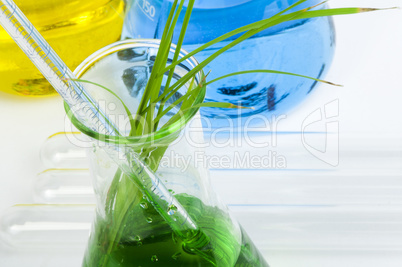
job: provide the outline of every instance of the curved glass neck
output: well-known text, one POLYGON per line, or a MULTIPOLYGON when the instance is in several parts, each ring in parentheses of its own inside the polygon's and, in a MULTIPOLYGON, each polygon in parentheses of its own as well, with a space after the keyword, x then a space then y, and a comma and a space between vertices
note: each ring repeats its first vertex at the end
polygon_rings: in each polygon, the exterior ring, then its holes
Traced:
MULTIPOLYGON (((104 113, 108 115, 110 119, 118 129, 121 135, 117 136, 103 135, 88 128, 71 114, 69 107, 65 105, 66 111, 72 122, 81 132, 95 139, 121 145, 146 146, 163 145, 172 141, 198 111, 197 107, 183 112, 176 108, 179 104, 175 104, 174 108, 161 117, 158 129, 148 134, 136 136, 128 136, 133 128, 129 115, 139 121, 137 127, 147 127, 146 122, 143 118, 135 116, 139 103, 144 95, 145 87, 150 76, 159 46, 159 40, 143 40, 128 40, 117 42, 98 51, 85 60, 75 71, 75 75, 82 80, 89 81, 96 84, 84 82, 85 88, 97 103, 104 113), (176 114, 176 118, 173 122, 169 120, 176 114)), ((174 79, 178 79, 186 74, 199 63, 194 58, 190 58, 176 66, 172 81, 174 84, 174 79)), ((187 93, 189 84, 185 84, 172 97, 167 99, 164 107, 171 105, 179 98, 187 93)), ((195 97, 193 105, 202 103, 205 96, 205 89, 195 97)), ((195 76, 195 87, 203 75, 202 71, 195 76)), ((175 47, 172 46, 171 53, 173 57, 175 47)), ((186 51, 182 50, 181 56, 186 55, 186 51)), ((159 102, 154 107, 158 108, 159 102)))

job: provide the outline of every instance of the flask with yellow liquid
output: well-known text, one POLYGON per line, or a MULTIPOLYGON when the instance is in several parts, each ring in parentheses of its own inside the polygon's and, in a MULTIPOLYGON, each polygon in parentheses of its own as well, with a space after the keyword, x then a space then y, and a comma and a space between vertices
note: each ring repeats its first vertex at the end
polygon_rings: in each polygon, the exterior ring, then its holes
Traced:
MULTIPOLYGON (((58 54, 70 69, 74 69, 88 56, 99 49, 119 39, 123 25, 125 0, 15 0, 15 2, 58 54)), ((0 26, 0 91, 25 96, 41 96, 57 94, 52 87, 5 31, 0 26)))

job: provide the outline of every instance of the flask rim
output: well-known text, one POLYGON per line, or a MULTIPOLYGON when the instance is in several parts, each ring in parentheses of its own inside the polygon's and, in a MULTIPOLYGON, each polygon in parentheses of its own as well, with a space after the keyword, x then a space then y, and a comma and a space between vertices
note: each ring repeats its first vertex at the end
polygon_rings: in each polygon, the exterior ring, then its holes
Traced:
MULTIPOLYGON (((166 138, 177 136, 190 120, 197 114, 199 107, 190 109, 190 110, 182 115, 180 119, 173 123, 149 134, 137 136, 119 136, 102 134, 87 127, 78 119, 74 115, 69 106, 64 101, 64 107, 67 115, 74 126, 81 132, 89 137, 103 142, 116 144, 117 145, 130 145, 141 146, 158 143, 159 142, 166 138)), ((160 40, 154 39, 128 39, 113 43, 95 52, 84 60, 74 71, 74 75, 79 78, 94 65, 94 63, 109 55, 122 50, 139 47, 159 48, 160 40)), ((200 104, 204 101, 206 90, 202 90, 196 97, 194 101, 194 105, 200 104)), ((197 60, 193 57, 191 57, 186 60, 193 68, 199 64, 197 60)), ((197 84, 204 75, 202 70, 196 74, 197 79, 194 80, 197 84)), ((182 48, 180 51, 180 58, 188 54, 189 53, 182 48)), ((174 53, 176 46, 172 43, 170 51, 174 53)))

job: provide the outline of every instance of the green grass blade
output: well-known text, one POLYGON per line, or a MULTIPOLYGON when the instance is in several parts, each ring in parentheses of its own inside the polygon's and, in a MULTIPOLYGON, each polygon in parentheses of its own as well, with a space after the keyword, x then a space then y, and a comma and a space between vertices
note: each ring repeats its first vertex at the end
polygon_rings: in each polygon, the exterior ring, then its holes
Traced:
MULTIPOLYGON (((172 41, 175 28, 185 1, 186 0, 181 0, 176 12, 175 12, 173 20, 171 26, 168 31, 166 38, 170 44, 165 46, 161 44, 160 49, 164 50, 162 59, 156 68, 154 65, 151 75, 150 81, 149 81, 154 89, 150 95, 150 105, 153 106, 156 98, 158 98, 163 79, 163 73, 164 75, 163 69, 165 68, 169 55, 171 47, 171 41, 172 41), (151 76, 154 75, 154 77, 151 76)), ((147 120, 149 128, 146 133, 152 132, 157 126, 153 123, 155 109, 151 108, 146 115, 147 120)))
MULTIPOLYGON (((162 94, 162 98, 170 98, 176 92, 193 76, 197 73, 211 61, 224 52, 222 49, 230 49, 229 45, 235 46, 234 40, 232 43, 218 51, 202 62, 194 68, 181 79, 175 83, 172 87, 167 90, 162 94)), ((244 30, 255 29, 256 27, 260 27, 256 29, 258 30, 263 27, 268 28, 275 25, 287 21, 280 16, 274 16, 274 18, 269 18, 263 21, 258 22, 247 25, 231 32, 232 36, 233 35, 246 31, 244 30)), ((212 42, 216 43, 223 39, 223 40, 227 38, 225 33, 225 35, 221 36, 201 47, 197 49, 185 56, 179 60, 166 67, 164 71, 168 71, 184 60, 187 59, 197 51, 201 49, 206 46, 212 42)), ((254 35, 249 33, 245 38, 244 35, 235 40, 239 43, 249 37, 246 37, 254 35)), ((306 11, 304 10, 300 11, 294 12, 289 15, 296 16, 306 11)), ((305 2, 303 0, 299 3, 305 2)))
MULTIPOLYGON (((169 91, 174 91, 181 87, 194 75, 208 64, 215 59, 224 52, 225 52, 231 48, 252 36, 265 29, 283 22, 288 21, 280 17, 287 16, 289 15, 282 15, 277 19, 262 26, 256 29, 252 28, 254 29, 248 31, 233 41, 223 47, 217 51, 201 62, 194 68, 188 73, 175 83, 169 91)), ((289 14, 291 18, 297 17, 304 13, 306 9, 303 10, 294 12, 294 13, 289 14)))
MULTIPOLYGON (((189 2, 183 22, 180 34, 176 47, 175 53, 173 58, 172 63, 175 63, 178 59, 180 52, 184 39, 190 19, 194 3, 194 0, 189 0, 189 2)), ((170 87, 170 82, 173 76, 174 71, 174 67, 170 70, 168 79, 166 83, 166 88, 170 87)))
MULTIPOLYGON (((391 9, 395 8, 387 8, 383 9, 375 8, 337 8, 335 9, 327 9, 312 11, 307 11, 307 9, 302 10, 291 13, 284 15, 278 16, 278 14, 266 19, 244 26, 232 31, 225 34, 211 41, 206 43, 198 48, 194 50, 174 64, 166 67, 165 71, 167 71, 171 68, 192 56, 205 49, 215 44, 228 38, 243 32, 265 26, 263 30, 281 23, 291 20, 305 19, 310 18, 326 16, 345 15, 352 14, 382 10, 391 9), (300 16, 300 14, 308 12, 313 12, 313 13, 300 16), (326 11, 321 13, 320 11, 326 11)), ((321 5, 327 1, 320 3, 321 5)), ((300 2, 295 4, 301 4, 300 2)))
MULTIPOLYGON (((308 0, 300 0, 282 11, 269 18, 249 24, 231 31, 216 38, 206 43, 198 48, 194 50, 184 57, 182 58, 174 64, 170 65, 164 70, 167 71, 172 68, 194 55, 203 50, 213 45, 229 38, 233 36, 249 30, 255 29, 259 28, 268 23, 273 23, 277 20, 277 24, 284 22, 286 22, 286 20, 280 17, 284 13, 303 3, 308 0)), ((303 12, 302 10, 297 12, 303 12)), ((325 2, 319 3, 321 4, 325 2)), ((296 12, 292 13, 293 14, 296 12)))
POLYGON ((300 0, 295 3, 291 5, 283 10, 272 16, 271 19, 275 19, 285 13, 307 1, 308 0, 300 0))
MULTIPOLYGON (((227 108, 231 109, 235 108, 244 109, 255 109, 252 107, 247 107, 243 106, 235 105, 231 103, 225 102, 204 102, 206 103, 202 103, 195 105, 191 106, 189 109, 205 107, 223 108, 227 108)), ((185 111, 187 110, 182 110, 185 111)))
MULTIPOLYGON (((166 25, 163 32, 160 44, 160 46, 164 45, 167 41, 166 42, 166 37, 169 30, 170 25, 172 22, 174 11, 176 8, 178 0, 175 0, 172 5, 172 7, 167 20, 166 25)), ((145 102, 149 100, 150 86, 149 82, 148 82, 144 92, 144 94, 141 100, 138 110, 137 114, 141 115, 141 111, 143 106, 146 104, 145 102)), ((159 63, 156 61, 159 61, 159 55, 162 54, 162 48, 160 52, 158 49, 158 52, 154 65, 159 63)))
POLYGON ((199 94, 201 90, 205 87, 205 85, 202 87, 198 86, 196 87, 192 90, 190 90, 184 95, 179 98, 171 104, 164 110, 154 119, 155 123, 157 122, 165 115, 175 107, 179 105, 182 102, 184 102, 190 98, 190 96, 195 96, 199 94))
POLYGON ((156 77, 160 76, 159 74, 160 70, 164 68, 166 64, 168 54, 170 49, 171 37, 169 37, 169 33, 173 25, 173 29, 174 27, 173 23, 175 11, 177 6, 178 0, 175 0, 172 5, 162 36, 160 44, 157 54, 150 77, 145 88, 143 97, 142 97, 137 111, 135 120, 136 124, 136 135, 140 135, 143 133, 151 130, 151 119, 152 114, 152 110, 150 110, 144 115, 142 111, 149 102, 152 97, 152 95, 158 86, 157 84, 160 83, 162 78, 158 79, 156 77), (141 129, 138 125, 140 119, 145 117, 147 122, 148 127, 141 129))
MULTIPOLYGON (((173 116, 169 121, 171 124, 174 120, 175 116, 177 116, 181 114, 183 114, 182 110, 188 110, 193 104, 196 98, 199 94, 205 94, 206 89, 206 85, 205 81, 209 73, 207 75, 203 76, 203 72, 201 72, 201 74, 200 81, 198 85, 195 85, 195 77, 193 77, 188 88, 188 90, 185 95, 184 95, 178 99, 162 112, 155 120, 158 121, 168 112, 182 102, 181 108, 178 113, 173 116)), ((167 127, 167 124, 163 125, 167 127)))
MULTIPOLYGON (((109 93, 116 97, 121 103, 123 106, 129 118, 130 126, 131 127, 130 132, 134 130, 135 128, 133 117, 131 114, 131 112, 125 104, 124 102, 118 95, 108 88, 102 85, 88 80, 80 79, 71 79, 71 80, 79 82, 91 84, 101 88, 105 90, 109 93)), ((120 135, 118 129, 113 129, 116 131, 117 135, 120 135)), ((102 114, 101 112, 100 114, 102 114)))
MULTIPOLYGON (((172 58, 172 63, 176 62, 179 57, 181 48, 183 43, 188 24, 189 24, 190 19, 194 3, 194 0, 189 0, 189 2, 183 22, 180 34, 176 47, 173 59, 172 58)), ((159 102, 160 102, 160 105, 158 110, 157 117, 161 114, 167 99, 163 98, 162 100, 157 100, 153 99, 154 102, 150 102, 155 104, 159 102)), ((175 69, 176 68, 172 68, 169 72, 167 82, 166 80, 165 87, 165 91, 169 88, 171 80, 172 80, 175 69)), ((153 124, 154 132, 157 128, 159 123, 159 120, 153 124)))
MULTIPOLYGON (((210 72, 209 71, 207 75, 203 75, 203 74, 202 70, 200 73, 201 75, 200 79, 201 81, 198 86, 200 86, 201 87, 203 83, 205 83, 206 78, 210 72)), ((194 87, 195 77, 193 76, 189 86, 188 88, 190 88, 189 90, 194 87)), ((160 95, 156 101, 156 103, 163 100, 164 96, 165 95, 160 95)), ((145 109, 144 113, 145 112, 151 108, 149 104, 145 109)), ((181 88, 176 88, 178 89, 170 93, 174 94, 181 88)), ((185 105, 186 102, 184 102, 182 106, 185 105)), ((166 97, 167 100, 170 97, 166 97)), ((196 98, 192 99, 195 100, 195 99, 196 98)))
POLYGON ((173 85, 172 86, 172 91, 176 90, 176 87, 182 87, 188 79, 198 71, 203 68, 210 62, 224 52, 228 50, 246 39, 267 28, 282 22, 282 21, 286 21, 300 19, 304 19, 318 17, 336 15, 354 14, 364 12, 374 11, 380 9, 373 9, 351 8, 338 8, 336 9, 326 9, 322 10, 308 11, 310 9, 305 9, 301 11, 297 11, 292 13, 280 16, 281 18, 280 20, 278 19, 259 28, 251 30, 245 33, 241 36, 227 45, 220 49, 203 61, 173 85))
POLYGON ((211 84, 222 79, 227 78, 233 76, 245 74, 260 73, 266 73, 275 74, 288 75, 300 77, 310 79, 315 81, 324 83, 329 84, 335 86, 341 86, 343 85, 336 84, 331 82, 308 76, 298 74, 287 72, 271 70, 267 70, 259 69, 258 70, 254 70, 242 71, 231 73, 217 78, 206 83, 206 85, 210 85, 211 84))
POLYGON ((397 9, 397 7, 387 8, 368 8, 352 7, 350 8, 335 8, 331 9, 315 10, 307 11, 302 14, 296 18, 287 18, 290 20, 300 19, 304 19, 320 17, 334 16, 341 15, 348 15, 353 14, 370 12, 377 11, 395 9, 397 9))

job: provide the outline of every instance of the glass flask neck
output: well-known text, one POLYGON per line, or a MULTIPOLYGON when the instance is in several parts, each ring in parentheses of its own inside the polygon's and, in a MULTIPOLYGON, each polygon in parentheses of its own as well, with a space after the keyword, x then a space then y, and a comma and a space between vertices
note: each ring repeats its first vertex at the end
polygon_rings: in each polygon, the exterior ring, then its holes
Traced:
MULTIPOLYGON (((125 90, 120 87, 127 87, 131 80, 124 80, 126 74, 134 75, 134 80, 139 75, 137 70, 150 72, 157 51, 159 46, 160 41, 152 39, 139 39, 135 40, 126 40, 114 43, 98 51, 93 54, 77 67, 74 73, 77 77, 93 81, 106 86, 109 82, 109 88, 116 93, 131 110, 136 111, 144 89, 138 89, 134 92, 129 90, 129 96, 125 90), (124 82, 110 82, 113 77, 99 77, 110 73, 108 64, 116 64, 115 70, 117 77, 121 77, 124 82), (145 55, 138 55, 139 51, 145 51, 149 54, 145 60, 145 55), (128 70, 132 71, 134 68, 138 73, 128 73, 128 70), (117 64, 115 58, 116 54, 119 61, 117 64), (155 55, 151 55, 151 50, 155 55), (134 55, 134 58, 128 58, 134 55)), ((193 108, 183 113, 177 121, 173 123, 164 125, 154 132, 137 136, 113 136, 101 134, 90 129, 80 121, 70 112, 70 108, 65 104, 66 111, 74 126, 83 133, 92 138, 117 145, 127 145, 138 148, 168 144, 177 137, 185 126, 197 113, 200 108, 193 108)), ((175 76, 181 77, 199 64, 195 58, 191 57, 178 65, 175 69, 175 76)), ((202 90, 194 99, 193 105, 201 104, 204 100, 206 90, 202 90)), ((203 75, 202 70, 195 75, 194 85, 197 86, 203 75)), ((176 93, 184 95, 188 89, 187 84, 176 93)), ((92 88, 93 95, 99 94, 99 87, 92 88)), ((169 118, 170 112, 160 120, 166 122, 169 118)), ((187 54, 186 50, 181 50, 181 57, 187 54)), ((171 54, 174 54, 175 45, 172 45, 171 54)), ((147 80, 143 80, 141 86, 145 87, 147 80)), ((104 101, 100 96, 94 100, 104 101)), ((150 74, 145 74, 144 79, 150 76, 150 74)))

